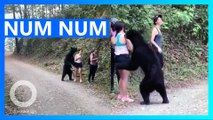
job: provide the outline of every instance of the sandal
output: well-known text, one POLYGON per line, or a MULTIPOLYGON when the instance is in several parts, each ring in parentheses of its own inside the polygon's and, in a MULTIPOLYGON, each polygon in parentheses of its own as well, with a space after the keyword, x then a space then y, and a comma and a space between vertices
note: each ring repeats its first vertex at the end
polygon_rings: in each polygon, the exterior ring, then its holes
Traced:
POLYGON ((118 94, 117 99, 120 99, 118 100, 122 99, 122 95, 118 94))
POLYGON ((123 97, 121 99, 122 102, 133 102, 135 101, 127 96, 123 97))

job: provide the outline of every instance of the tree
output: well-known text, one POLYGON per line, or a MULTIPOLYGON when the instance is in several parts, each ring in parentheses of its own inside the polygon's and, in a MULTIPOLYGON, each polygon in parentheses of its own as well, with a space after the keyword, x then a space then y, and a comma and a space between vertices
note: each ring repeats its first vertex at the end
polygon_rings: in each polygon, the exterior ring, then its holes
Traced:
MULTIPOLYGON (((20 51, 20 49, 18 39, 19 38, 15 38, 15 40, 16 50, 15 50, 18 55, 20 51)), ((12 5, 12 8, 13 18, 16 19, 16 6, 14 5, 12 5)))

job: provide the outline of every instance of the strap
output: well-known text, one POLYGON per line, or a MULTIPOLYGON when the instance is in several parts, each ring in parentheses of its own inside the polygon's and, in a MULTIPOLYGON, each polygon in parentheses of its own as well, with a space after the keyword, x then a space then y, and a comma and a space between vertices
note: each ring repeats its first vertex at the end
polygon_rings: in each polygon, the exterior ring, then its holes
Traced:
POLYGON ((155 26, 156 30, 157 28, 158 34, 161 33, 159 29, 156 27, 155 26))

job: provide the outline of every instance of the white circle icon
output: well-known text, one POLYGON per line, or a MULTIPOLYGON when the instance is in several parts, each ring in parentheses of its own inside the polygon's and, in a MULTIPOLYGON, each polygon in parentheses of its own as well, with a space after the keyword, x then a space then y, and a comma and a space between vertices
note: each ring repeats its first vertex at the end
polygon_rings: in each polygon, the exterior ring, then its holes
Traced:
POLYGON ((31 82, 25 80, 21 80, 19 81, 14 84, 13 85, 10 90, 10 98, 12 102, 16 105, 20 107, 27 107, 31 105, 35 102, 37 95, 37 91, 35 87, 31 82), (17 99, 15 95, 15 93, 16 89, 20 86, 26 86, 30 88, 32 95, 31 93, 31 98, 27 101, 26 102, 22 102, 17 99))

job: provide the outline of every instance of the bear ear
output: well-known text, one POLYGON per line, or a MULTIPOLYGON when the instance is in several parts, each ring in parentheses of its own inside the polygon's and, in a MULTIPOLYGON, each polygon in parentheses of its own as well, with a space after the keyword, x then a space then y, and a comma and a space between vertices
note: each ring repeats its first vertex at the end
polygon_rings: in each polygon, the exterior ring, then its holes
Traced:
POLYGON ((142 29, 138 30, 139 33, 144 34, 144 30, 142 29))
POLYGON ((77 51, 77 48, 73 47, 71 47, 70 51, 75 52, 77 51))
POLYGON ((128 33, 132 33, 132 29, 131 29, 126 32, 128 33))

